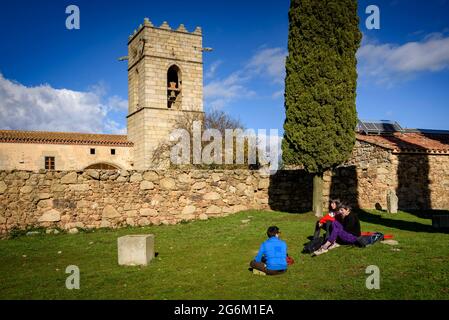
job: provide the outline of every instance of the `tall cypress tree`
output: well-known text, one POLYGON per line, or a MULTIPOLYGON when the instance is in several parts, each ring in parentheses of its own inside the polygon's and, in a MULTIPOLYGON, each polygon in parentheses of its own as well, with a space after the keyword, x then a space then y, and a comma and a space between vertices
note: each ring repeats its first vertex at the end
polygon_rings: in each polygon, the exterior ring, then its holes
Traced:
POLYGON ((303 165, 305 170, 314 175, 313 210, 316 215, 322 215, 322 178, 324 172, 346 161, 350 156, 355 143, 355 128, 357 123, 356 102, 357 64, 356 53, 360 45, 361 38, 356 0, 291 0, 289 15, 289 32, 288 47, 289 53, 286 62, 285 100, 286 119, 284 125, 285 132, 282 146, 284 163, 288 165, 303 165))

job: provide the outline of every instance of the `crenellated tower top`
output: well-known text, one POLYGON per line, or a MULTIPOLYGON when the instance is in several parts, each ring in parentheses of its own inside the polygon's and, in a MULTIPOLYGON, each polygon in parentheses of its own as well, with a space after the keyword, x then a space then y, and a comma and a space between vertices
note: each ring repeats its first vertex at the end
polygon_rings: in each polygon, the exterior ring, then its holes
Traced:
POLYGON ((193 32, 189 32, 186 28, 184 24, 180 24, 178 28, 175 29, 171 28, 167 21, 163 21, 163 23, 158 27, 154 25, 153 24, 149 19, 150 18, 144 18, 144 23, 139 25, 140 26, 136 29, 134 31, 128 38, 128 39, 130 43, 133 39, 135 37, 140 33, 142 29, 146 28, 150 28, 163 30, 175 32, 179 32, 181 33, 202 36, 202 31, 201 27, 197 26, 193 32))

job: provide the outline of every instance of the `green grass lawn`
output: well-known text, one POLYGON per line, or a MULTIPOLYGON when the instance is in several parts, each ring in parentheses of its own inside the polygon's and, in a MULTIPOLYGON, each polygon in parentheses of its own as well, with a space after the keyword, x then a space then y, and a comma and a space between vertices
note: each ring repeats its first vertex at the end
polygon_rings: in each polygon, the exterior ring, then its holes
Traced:
POLYGON ((430 228, 431 220, 404 213, 389 215, 379 212, 361 213, 362 231, 378 231, 394 235, 399 244, 396 248, 380 243, 367 248, 341 247, 315 258, 299 253, 313 230, 315 218, 312 214, 291 214, 275 212, 248 211, 224 218, 199 221, 172 226, 157 226, 98 231, 90 233, 26 236, 0 242, 0 299, 449 299, 449 234, 435 232, 430 228), (265 230, 270 225, 278 225, 289 247, 289 253, 296 261, 286 274, 276 277, 256 276, 248 271, 248 263, 254 257, 261 242, 266 239, 265 230), (148 267, 118 267, 117 262, 117 237, 129 234, 152 233, 156 238, 156 250, 159 254, 148 267), (65 268, 69 265, 78 265, 81 273, 80 290, 68 290, 65 286, 65 268), (370 265, 378 265, 381 277, 380 290, 369 290, 365 288, 366 268, 370 265), (250 219, 249 223, 241 223, 245 219, 250 219))

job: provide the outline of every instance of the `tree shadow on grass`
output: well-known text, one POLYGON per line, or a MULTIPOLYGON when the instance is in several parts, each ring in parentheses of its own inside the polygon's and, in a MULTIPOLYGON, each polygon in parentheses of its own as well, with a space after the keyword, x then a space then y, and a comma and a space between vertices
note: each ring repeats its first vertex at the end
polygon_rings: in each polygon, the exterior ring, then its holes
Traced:
POLYGON ((440 215, 444 214, 445 215, 449 215, 449 210, 400 210, 402 211, 410 214, 422 219, 433 219, 431 218, 435 215, 440 215))
MULTIPOLYGON (((361 209, 358 201, 359 197, 358 190, 358 178, 356 168, 355 166, 344 166, 335 169, 331 179, 330 196, 331 199, 339 198, 341 200, 345 203, 350 204, 354 209, 361 221, 401 230, 414 232, 437 233, 447 233, 447 230, 443 229, 435 229, 433 226, 413 221, 401 220, 392 219, 380 214, 375 214, 365 210, 361 209)), ((449 214, 449 211, 444 211, 425 209, 419 210, 406 210, 405 212, 417 217, 427 219, 432 219, 432 216, 436 214, 449 214)), ((430 205, 430 201, 429 192, 427 192, 428 186, 422 186, 424 197, 426 200, 424 207, 430 205)), ((398 172, 398 178, 404 180, 405 178, 398 172)), ((376 230, 361 230, 364 231, 378 231, 376 230)), ((395 216, 392 213, 392 218, 395 216)), ((385 190, 385 195, 387 191, 385 190)))
MULTIPOLYGON (((361 221, 373 224, 380 225, 390 228, 406 231, 416 232, 435 233, 448 233, 448 230, 440 229, 436 229, 431 226, 433 225, 428 225, 413 221, 398 220, 394 219, 386 218, 385 216, 358 209, 357 213, 361 221)), ((363 230, 366 231, 377 231, 375 230, 363 230)))

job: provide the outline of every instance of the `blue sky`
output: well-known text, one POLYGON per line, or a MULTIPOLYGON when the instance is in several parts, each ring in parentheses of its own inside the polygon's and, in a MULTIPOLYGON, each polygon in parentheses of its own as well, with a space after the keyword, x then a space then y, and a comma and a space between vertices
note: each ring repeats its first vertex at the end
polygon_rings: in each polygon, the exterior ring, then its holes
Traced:
MULTIPOLYGON (((284 117, 283 95, 284 61, 287 50, 289 0, 259 1, 177 1, 103 1, 65 1, 61 0, 29 1, 2 2, 0 17, 0 129, 20 129, 119 133, 126 131, 127 93, 127 62, 118 62, 117 58, 127 54, 127 37, 147 16, 157 26, 166 20, 175 29, 183 22, 191 32, 198 25, 203 28, 204 45, 215 50, 204 55, 205 110, 219 108, 240 119, 247 128, 261 129, 282 128, 284 117), (79 5, 81 13, 81 30, 67 30, 65 8, 71 4, 79 5)), ((441 129, 449 129, 449 0, 420 1, 416 0, 359 1, 360 28, 364 35, 363 45, 358 54, 359 64, 359 76, 357 106, 360 119, 395 119, 405 127, 441 129), (366 15, 365 10, 368 5, 376 5, 380 8, 381 30, 368 30, 365 26, 366 15)))

